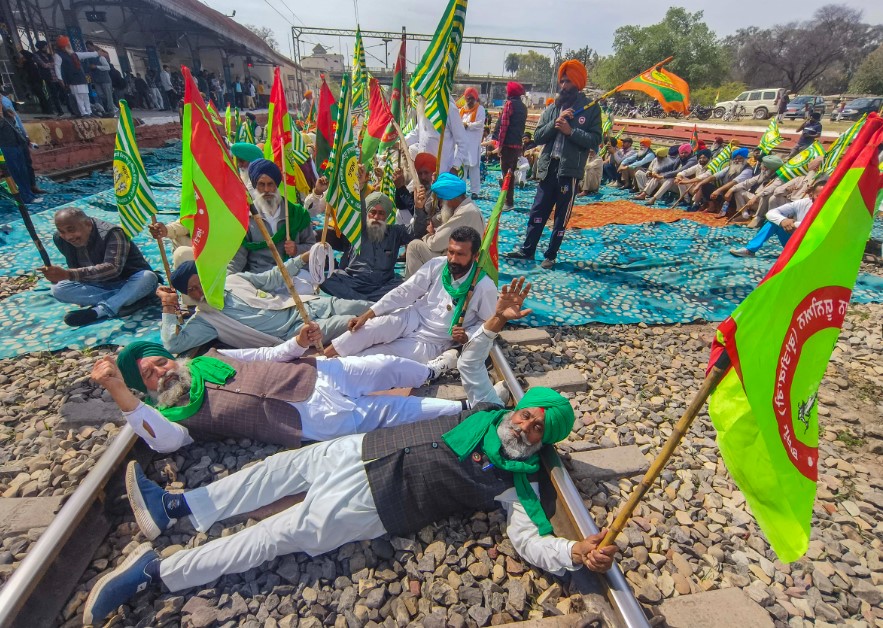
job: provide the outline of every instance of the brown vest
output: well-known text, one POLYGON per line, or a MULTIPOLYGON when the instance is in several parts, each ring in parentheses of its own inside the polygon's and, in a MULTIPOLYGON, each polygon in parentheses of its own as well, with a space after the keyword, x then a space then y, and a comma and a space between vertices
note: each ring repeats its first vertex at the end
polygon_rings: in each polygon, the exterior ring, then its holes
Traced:
POLYGON ((291 363, 263 362, 265 361, 243 362, 222 355, 212 350, 207 355, 218 359, 234 367, 237 373, 222 386, 207 382, 205 399, 199 411, 183 423, 192 434, 201 438, 245 438, 292 448, 300 447, 302 434, 300 415, 290 403, 306 401, 314 392, 317 375, 315 359, 303 358, 291 363))

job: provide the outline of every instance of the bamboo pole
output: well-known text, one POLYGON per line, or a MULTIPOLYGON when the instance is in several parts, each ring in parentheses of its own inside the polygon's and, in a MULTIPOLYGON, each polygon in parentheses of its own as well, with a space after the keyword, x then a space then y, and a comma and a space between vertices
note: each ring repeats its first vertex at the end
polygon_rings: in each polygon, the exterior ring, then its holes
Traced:
MULTIPOLYGON (((277 266, 301 316, 304 325, 310 324, 311 320, 300 297, 297 293, 291 278, 287 270, 267 228, 254 205, 250 205, 250 212, 254 220, 267 244, 268 249, 271 253, 275 261, 277 266)), ((320 340, 316 343, 316 347, 320 353, 324 352, 324 347, 322 341, 320 340)))
POLYGON ((639 483, 634 489, 625 505, 621 507, 607 533, 597 549, 599 549, 612 544, 634 512, 638 504, 654 483, 666 465, 710 395, 723 378, 731 363, 727 353, 724 350, 707 376, 675 426, 671 435, 639 483))
MULTIPOLYGON (((167 281, 170 287, 172 286, 171 274, 171 268, 163 242, 161 237, 155 237, 156 242, 159 250, 167 281)), ((176 308, 177 321, 175 334, 179 333, 180 329, 183 324, 183 316, 180 304, 180 300, 179 298, 176 308)), ((152 224, 158 224, 155 213, 151 217, 152 224)))
MULTIPOLYGON (((5 168, 3 176, 5 182, 11 195, 12 195, 18 209, 31 239, 32 240, 45 267, 51 266, 52 262, 37 233, 25 204, 22 199, 19 189, 7 168, 5 168)), ((5 159, 1 164, 5 166, 5 159)))

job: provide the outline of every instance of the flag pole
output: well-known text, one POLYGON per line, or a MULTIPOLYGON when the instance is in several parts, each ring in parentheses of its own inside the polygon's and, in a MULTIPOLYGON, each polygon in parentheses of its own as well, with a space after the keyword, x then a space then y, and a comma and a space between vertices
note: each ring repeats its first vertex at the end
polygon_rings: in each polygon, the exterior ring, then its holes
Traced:
POLYGON ((633 490, 626 504, 621 507, 607 533, 597 548, 599 549, 612 544, 623 529, 635 510, 638 504, 655 482, 666 465, 710 395, 723 378, 731 364, 729 356, 726 351, 722 351, 719 357, 673 429, 672 433, 640 482, 633 490))
POLYGON ((28 211, 21 197, 19 189, 5 165, 5 158, 0 166, 4 167, 3 177, 9 191, 13 198, 20 213, 26 228, 32 240, 45 267, 51 266, 52 262, 39 237, 36 231, 28 211))
MULTIPOLYGON (((267 228, 254 205, 250 205, 250 213, 259 229, 276 264, 301 316, 304 325, 310 324, 311 320, 300 297, 296 291, 290 275, 287 270, 267 228)), ((324 346, 320 338, 315 345, 319 352, 324 352, 324 346)))
POLYGON ((659 68, 673 60, 675 56, 669 56, 669 57, 645 70, 626 81, 618 85, 612 89, 589 102, 588 104, 579 110, 574 112, 573 116, 577 116, 590 108, 601 100, 605 99, 617 92, 625 84, 640 77, 644 73, 655 68, 659 68))
MULTIPOLYGON (((171 269, 170 265, 162 238, 158 236, 154 238, 157 244, 160 254, 166 277, 166 279, 171 287, 172 286, 171 273, 171 269)), ((179 331, 183 323, 183 314, 180 304, 180 300, 179 298, 176 307, 177 322, 176 327, 176 335, 179 331)), ((151 221, 153 225, 158 224, 155 214, 151 214, 151 221)))

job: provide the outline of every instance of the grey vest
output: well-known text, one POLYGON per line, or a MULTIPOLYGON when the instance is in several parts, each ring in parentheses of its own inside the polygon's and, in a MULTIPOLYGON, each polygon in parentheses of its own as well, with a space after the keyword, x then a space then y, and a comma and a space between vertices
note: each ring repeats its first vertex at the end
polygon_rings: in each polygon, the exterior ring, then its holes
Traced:
POLYGON ((206 398, 198 412, 183 423, 194 435, 203 438, 245 438, 295 448, 301 445, 302 429, 300 415, 289 403, 306 401, 314 392, 317 375, 315 360, 307 358, 291 363, 282 363, 258 361, 246 362, 235 360, 212 351, 207 354, 233 366, 236 370, 235 376, 222 386, 206 382, 206 398))
POLYGON ((476 408, 459 414, 370 432, 363 439, 362 456, 378 514, 387 532, 400 536, 415 532, 431 523, 452 515, 496 508, 495 497, 513 485, 512 474, 488 465, 487 456, 474 454, 461 462, 442 439, 442 435, 476 411, 498 409, 491 404, 479 404, 476 408))

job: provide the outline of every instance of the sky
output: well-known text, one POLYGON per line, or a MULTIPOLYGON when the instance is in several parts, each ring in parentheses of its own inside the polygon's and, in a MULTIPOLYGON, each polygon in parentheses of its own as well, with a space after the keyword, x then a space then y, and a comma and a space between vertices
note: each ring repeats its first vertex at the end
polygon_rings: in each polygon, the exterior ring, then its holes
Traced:
MULTIPOLYGON (((603 55, 612 53, 613 33, 619 27, 630 23, 645 26, 661 21, 669 5, 648 0, 546 0, 473 0, 469 4, 466 21, 466 35, 525 40, 562 42, 564 51, 588 45, 603 55)), ((228 15, 236 9, 235 21, 269 27, 274 31, 282 54, 291 57, 291 26, 354 29, 358 20, 362 29, 400 32, 403 25, 408 31, 432 34, 447 0, 319 0, 201 0, 207 5, 228 15)), ((683 0, 675 4, 693 12, 702 10, 707 24, 722 38, 740 28, 754 25, 763 26, 810 18, 815 9, 832 2, 805 0, 799 4, 758 0, 708 3, 697 0, 683 0), (794 13, 798 5, 802 12, 794 13)), ((504 74, 503 62, 508 53, 525 53, 530 47, 520 46, 504 47, 481 45, 465 45, 461 53, 460 70, 475 74, 504 74)), ((303 56, 309 55, 315 43, 320 43, 330 51, 343 54, 347 64, 351 63, 353 40, 304 35, 301 48, 303 56)), ((843 3, 863 11, 865 22, 883 24, 883 3, 879 0, 849 0, 843 3)), ((381 40, 365 39, 368 67, 384 67, 385 47, 381 40)), ((425 43, 413 42, 408 45, 409 68, 424 49, 425 43)), ((393 66, 395 58, 395 43, 389 44, 389 67, 393 66)))

